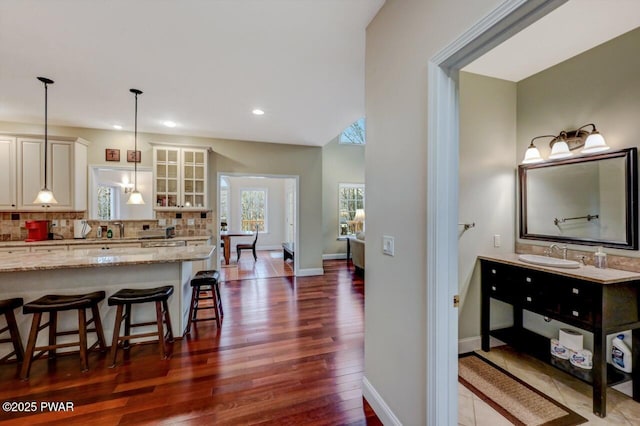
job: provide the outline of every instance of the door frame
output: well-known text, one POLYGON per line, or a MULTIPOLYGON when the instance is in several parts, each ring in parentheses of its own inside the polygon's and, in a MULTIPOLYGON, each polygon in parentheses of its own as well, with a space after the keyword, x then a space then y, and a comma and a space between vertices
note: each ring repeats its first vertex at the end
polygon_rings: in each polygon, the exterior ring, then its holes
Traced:
MULTIPOLYGON (((217 187, 216 198, 216 226, 215 231, 216 241, 220 242, 220 202, 221 180, 222 176, 243 177, 261 177, 279 179, 294 179, 294 184, 294 233, 295 255, 293 264, 294 270, 294 276, 298 275, 299 266, 299 261, 296 260, 300 258, 299 229, 299 175, 286 175, 243 172, 217 172, 216 183, 217 187)), ((220 254, 215 255, 216 261, 216 268, 219 270, 221 266, 220 261, 220 254)), ((286 198, 283 202, 287 204, 286 198)), ((219 245, 215 249, 219 249, 219 245)))
POLYGON ((459 70, 515 34, 569 0, 506 0, 430 59, 428 63, 428 104, 427 191, 427 248, 426 271, 427 280, 426 355, 426 417, 428 425, 438 425, 457 424, 458 414, 458 311, 453 305, 453 298, 458 292, 458 170, 459 126, 458 79, 459 70))

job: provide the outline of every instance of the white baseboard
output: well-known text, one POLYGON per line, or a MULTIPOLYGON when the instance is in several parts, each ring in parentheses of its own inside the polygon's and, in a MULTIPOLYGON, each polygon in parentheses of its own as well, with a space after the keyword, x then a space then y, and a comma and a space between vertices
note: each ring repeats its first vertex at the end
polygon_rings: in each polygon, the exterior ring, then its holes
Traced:
POLYGON ((377 416, 384 425, 394 425, 401 426, 402 424, 389 407, 381 396, 375 389, 365 376, 362 380, 362 393, 364 397, 375 412, 377 416))
POLYGON ((297 273, 298 278, 299 277, 324 275, 324 271, 323 268, 307 268, 305 269, 299 269, 297 273))
MULTIPOLYGON (((462 354, 476 351, 481 349, 481 337, 477 336, 458 340, 458 353, 462 354)), ((490 337, 490 347, 495 347, 505 345, 505 343, 493 337, 490 337)))
POLYGON ((323 254, 322 256, 323 260, 331 260, 346 259, 346 253, 334 253, 332 254, 323 254))

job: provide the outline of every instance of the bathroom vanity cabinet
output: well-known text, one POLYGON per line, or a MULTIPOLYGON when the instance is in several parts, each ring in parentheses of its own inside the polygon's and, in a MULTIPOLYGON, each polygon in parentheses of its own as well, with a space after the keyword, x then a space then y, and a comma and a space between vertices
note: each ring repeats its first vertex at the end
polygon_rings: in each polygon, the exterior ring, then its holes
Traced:
POLYGON ((528 264, 518 260, 516 254, 485 257, 481 255, 481 322, 482 350, 490 351, 490 335, 519 350, 534 356, 590 384, 593 389, 593 412, 601 417, 606 417, 606 387, 633 379, 633 399, 640 402, 640 274, 610 269, 597 269, 592 266, 584 266, 578 269, 561 269, 528 264), (523 310, 530 311, 593 333, 593 369, 588 370, 573 366, 569 361, 556 358, 550 354, 550 339, 523 328, 523 310), (632 374, 623 373, 608 364, 606 354, 606 336, 626 330, 632 330, 632 374), (490 322, 491 298, 510 304, 513 309, 513 327, 492 330, 490 322))

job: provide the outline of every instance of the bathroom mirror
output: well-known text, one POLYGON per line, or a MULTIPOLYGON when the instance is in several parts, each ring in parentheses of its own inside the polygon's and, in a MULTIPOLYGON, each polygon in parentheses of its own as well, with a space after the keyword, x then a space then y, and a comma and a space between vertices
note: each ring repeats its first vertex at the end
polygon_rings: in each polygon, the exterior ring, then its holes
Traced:
POLYGON ((127 205, 130 190, 134 187, 134 168, 127 166, 89 166, 89 192, 88 196, 89 208, 89 218, 95 220, 139 220, 154 219, 154 214, 152 201, 153 189, 153 174, 151 168, 137 167, 137 186, 145 201, 145 205, 127 205))
POLYGON ((519 166, 520 210, 520 238, 590 245, 594 245, 633 250, 638 249, 637 148, 630 148, 623 150, 551 162, 523 165, 519 166))

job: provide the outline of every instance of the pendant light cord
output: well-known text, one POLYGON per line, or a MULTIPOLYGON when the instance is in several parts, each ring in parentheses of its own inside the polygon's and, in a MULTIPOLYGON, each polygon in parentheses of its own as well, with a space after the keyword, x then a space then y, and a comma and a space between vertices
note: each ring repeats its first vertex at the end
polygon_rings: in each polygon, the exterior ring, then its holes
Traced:
POLYGON ((46 189, 48 188, 47 183, 47 162, 48 140, 48 107, 47 109, 48 103, 48 86, 47 82, 44 82, 45 92, 45 137, 44 160, 44 188, 46 189))
POLYGON ((134 132, 134 191, 138 192, 137 191, 137 161, 138 163, 137 156, 137 126, 138 104, 138 93, 135 93, 135 109, 134 132))

